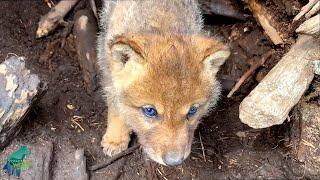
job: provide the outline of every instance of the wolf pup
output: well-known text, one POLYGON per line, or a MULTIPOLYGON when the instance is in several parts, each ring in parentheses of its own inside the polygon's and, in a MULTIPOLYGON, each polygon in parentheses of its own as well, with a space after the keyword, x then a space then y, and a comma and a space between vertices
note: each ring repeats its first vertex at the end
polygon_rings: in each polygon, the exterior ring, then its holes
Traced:
POLYGON ((100 17, 101 31, 98 38, 98 60, 102 75, 102 85, 106 95, 108 110, 108 126, 101 143, 103 150, 106 155, 112 156, 128 148, 131 130, 135 132, 144 151, 152 160, 164 165, 177 165, 183 162, 190 154, 193 135, 201 117, 207 114, 216 103, 220 92, 220 87, 215 76, 219 68, 230 55, 229 49, 221 43, 209 37, 203 29, 202 17, 197 2, 193 0, 105 0, 100 17))

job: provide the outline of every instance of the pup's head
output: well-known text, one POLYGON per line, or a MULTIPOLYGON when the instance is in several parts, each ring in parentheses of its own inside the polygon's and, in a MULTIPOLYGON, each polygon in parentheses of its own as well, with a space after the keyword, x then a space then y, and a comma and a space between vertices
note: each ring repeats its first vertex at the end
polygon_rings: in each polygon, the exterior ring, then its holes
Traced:
POLYGON ((230 54, 229 50, 219 42, 205 37, 195 36, 191 36, 185 37, 173 35, 168 36, 144 35, 130 34, 132 35, 120 36, 116 37, 112 43, 108 45, 111 56, 110 64, 113 80, 113 85, 118 101, 118 108, 129 126, 137 133, 140 142, 144 150, 150 158, 159 163, 166 165, 176 165, 181 163, 190 154, 193 135, 201 117, 206 114, 209 110, 216 102, 220 92, 219 84, 216 80, 215 76, 221 66, 230 54))

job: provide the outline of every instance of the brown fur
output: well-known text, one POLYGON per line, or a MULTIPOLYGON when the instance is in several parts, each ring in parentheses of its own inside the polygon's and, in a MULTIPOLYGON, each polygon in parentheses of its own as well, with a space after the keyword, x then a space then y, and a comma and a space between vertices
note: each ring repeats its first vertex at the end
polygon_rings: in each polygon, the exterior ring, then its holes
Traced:
MULTIPOLYGON (((143 148, 150 158, 160 163, 164 164, 163 157, 169 152, 174 152, 185 159, 190 155, 193 133, 199 123, 199 119, 205 115, 213 107, 216 102, 220 92, 219 84, 214 77, 220 66, 229 55, 229 51, 224 45, 217 41, 200 34, 184 34, 180 32, 168 32, 168 26, 158 26, 156 32, 127 33, 115 36, 107 42, 104 42, 104 48, 107 52, 108 64, 112 83, 106 83, 106 88, 108 96, 109 115, 108 118, 108 127, 101 144, 104 148, 104 152, 109 155, 115 154, 127 148, 129 140, 129 134, 131 130, 137 133, 140 142, 143 148), (149 118, 143 115, 141 108, 146 105, 153 105, 157 110, 159 115, 155 118, 149 118), (188 119, 187 115, 189 108, 193 105, 199 106, 198 112, 193 116, 188 119)), ((174 15, 174 13, 167 13, 164 17, 174 15)), ((175 20, 176 16, 168 19, 175 20)), ((163 14, 160 10, 157 14, 163 14)), ((166 21, 158 21, 162 24, 166 21)))

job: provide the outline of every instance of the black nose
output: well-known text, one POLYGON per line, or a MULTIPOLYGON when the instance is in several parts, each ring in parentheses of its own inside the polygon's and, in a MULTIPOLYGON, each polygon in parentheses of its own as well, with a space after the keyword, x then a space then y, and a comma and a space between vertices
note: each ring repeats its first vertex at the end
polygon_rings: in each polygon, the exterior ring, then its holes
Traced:
POLYGON ((181 164, 183 161, 183 156, 180 155, 176 153, 172 152, 168 152, 168 153, 164 155, 163 159, 165 164, 171 166, 173 166, 181 164))

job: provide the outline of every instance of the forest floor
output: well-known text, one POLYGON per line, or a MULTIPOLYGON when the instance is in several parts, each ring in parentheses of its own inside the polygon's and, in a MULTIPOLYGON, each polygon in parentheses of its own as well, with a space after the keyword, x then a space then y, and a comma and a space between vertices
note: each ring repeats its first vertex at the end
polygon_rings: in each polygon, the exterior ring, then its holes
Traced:
MULTIPOLYGON (((222 82, 224 90, 223 95, 216 108, 209 116, 204 119, 196 132, 191 155, 183 164, 176 167, 166 167, 147 160, 143 153, 139 150, 103 169, 90 173, 91 179, 149 179, 151 173, 159 179, 292 179, 305 178, 303 170, 297 170, 304 166, 295 159, 290 150, 289 128, 291 124, 287 122, 281 125, 261 130, 254 130, 241 123, 238 117, 238 110, 240 102, 254 87, 258 82, 259 77, 269 71, 288 49, 294 41, 294 37, 287 35, 284 47, 273 46, 252 17, 242 21, 220 17, 207 17, 206 21, 206 29, 212 32, 213 36, 219 36, 230 45, 233 55, 222 68, 219 77, 222 82), (225 96, 237 80, 249 67, 248 59, 259 57, 270 49, 274 49, 275 53, 261 69, 230 99, 225 96)), ((89 92, 85 90, 82 74, 78 61, 72 33, 65 40, 65 45, 61 48, 61 28, 46 38, 36 39, 35 34, 40 16, 45 14, 50 10, 43 1, 0 1, 0 63, 11 53, 26 57, 27 67, 34 73, 39 75, 42 80, 48 83, 49 90, 40 101, 15 142, 32 143, 41 140, 52 141, 54 146, 51 175, 53 179, 67 175, 60 172, 64 160, 71 156, 74 149, 84 147, 88 167, 108 159, 103 153, 100 142, 106 128, 107 110, 99 90, 94 92, 89 92), (46 54, 51 47, 50 57, 46 54)), ((293 18, 285 15, 281 8, 275 8, 275 13, 283 19, 284 27, 293 18)))

